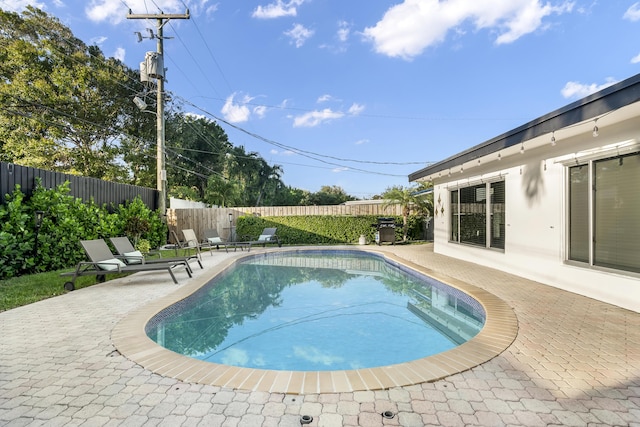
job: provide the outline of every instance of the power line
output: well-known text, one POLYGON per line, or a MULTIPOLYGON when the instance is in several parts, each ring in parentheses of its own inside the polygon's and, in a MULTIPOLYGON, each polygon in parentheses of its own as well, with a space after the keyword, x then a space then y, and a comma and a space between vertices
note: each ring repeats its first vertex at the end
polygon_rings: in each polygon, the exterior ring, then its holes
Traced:
MULTIPOLYGON (((377 164, 397 164, 401 165, 410 163, 377 162, 351 159, 345 159, 302 150, 273 141, 251 132, 245 130, 222 119, 217 117, 198 106, 192 103, 187 103, 195 108, 206 113, 210 116, 217 120, 256 138, 284 149, 292 151, 316 161, 328 164, 335 167, 344 168, 346 171, 398 177, 405 177, 406 175, 389 174, 350 167, 340 164, 325 161, 315 157, 322 157, 340 161, 377 164)), ((191 122, 186 123, 209 144, 212 145, 209 139, 195 128, 191 122)), ((118 84, 130 91, 135 93, 135 89, 119 80, 111 78, 118 84)), ((59 114, 65 114, 50 107, 46 107, 59 114)), ((74 60, 79 61, 69 55, 65 52, 61 52, 62 54, 72 58, 74 60)), ((127 135, 129 138, 140 139, 139 137, 132 135, 127 135)), ((307 167, 315 167, 310 165, 299 165, 307 167)), ((95 123, 90 123, 95 126, 101 126, 95 123)), ((134 80, 127 75, 127 78, 132 81, 134 80)), ((191 55, 192 59, 197 62, 195 58, 191 55)), ((67 43, 72 44, 69 40, 66 40, 67 43)), ((416 162, 422 164, 424 162, 416 162)), ((125 6, 127 4, 122 2, 125 6)), ((147 140, 145 143, 149 143, 147 140)))
MULTIPOLYGON (((185 50, 188 54, 193 60, 196 66, 201 73, 216 93, 219 94, 218 91, 210 80, 208 76, 205 72, 200 65, 200 63, 196 60, 191 51, 187 45, 178 34, 174 28, 174 31, 178 39, 182 44, 185 50)), ((175 65, 178 65, 173 61, 171 62, 175 65)), ((173 30, 173 26, 169 23, 169 24, 173 30)), ((197 88, 197 86, 192 83, 193 86, 197 88)))
POLYGON ((392 174, 384 173, 362 169, 349 167, 336 163, 330 162, 313 156, 319 156, 317 154, 285 145, 258 135, 223 119, 218 117, 212 113, 190 102, 183 98, 177 97, 185 103, 195 108, 218 121, 226 124, 229 126, 254 138, 275 146, 292 151, 302 156, 324 163, 339 167, 343 167, 351 171, 357 171, 376 175, 396 177, 404 177, 407 175, 392 174))

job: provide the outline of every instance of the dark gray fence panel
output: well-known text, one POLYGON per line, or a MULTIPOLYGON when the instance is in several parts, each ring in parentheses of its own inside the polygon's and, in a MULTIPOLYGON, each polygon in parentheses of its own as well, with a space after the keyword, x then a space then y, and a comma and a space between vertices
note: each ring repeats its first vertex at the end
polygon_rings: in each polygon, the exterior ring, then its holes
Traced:
POLYGON ((32 195, 36 182, 36 178, 40 178, 44 188, 53 189, 67 181, 70 183, 70 195, 85 201, 93 200, 98 205, 116 206, 132 200, 138 195, 146 206, 153 210, 157 209, 158 191, 154 189, 126 184, 115 183, 97 179, 50 171, 29 167, 21 166, 10 163, 0 162, 0 204, 4 204, 6 200, 6 195, 14 192, 16 184, 20 185, 21 191, 28 196, 32 195))

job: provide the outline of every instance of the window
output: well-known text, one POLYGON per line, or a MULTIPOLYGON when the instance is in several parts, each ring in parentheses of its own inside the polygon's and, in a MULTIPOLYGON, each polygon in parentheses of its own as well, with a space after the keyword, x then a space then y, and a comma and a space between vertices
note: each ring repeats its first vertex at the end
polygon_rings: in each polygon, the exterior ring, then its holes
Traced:
POLYGON ((581 165, 570 168, 569 173, 569 178, 570 182, 569 189, 569 242, 569 258, 573 260, 584 262, 589 262, 589 218, 590 214, 589 207, 589 170, 588 165, 581 165))
POLYGON ((504 249, 505 245, 505 184, 504 180, 499 182, 490 183, 491 204, 490 205, 491 218, 490 237, 490 247, 504 249))
POLYGON ((458 241, 459 229, 458 224, 459 226, 459 220, 458 222, 459 215, 458 191, 456 190, 451 192, 451 233, 450 240, 454 241, 458 241))
POLYGON ((636 272, 640 272, 640 215, 640 153, 631 154, 586 162, 569 168, 568 256, 570 260, 587 263, 591 265, 636 272))
POLYGON ((499 182, 487 183, 457 189, 451 192, 451 241, 484 247, 504 249, 505 235, 505 185, 503 180, 499 182))

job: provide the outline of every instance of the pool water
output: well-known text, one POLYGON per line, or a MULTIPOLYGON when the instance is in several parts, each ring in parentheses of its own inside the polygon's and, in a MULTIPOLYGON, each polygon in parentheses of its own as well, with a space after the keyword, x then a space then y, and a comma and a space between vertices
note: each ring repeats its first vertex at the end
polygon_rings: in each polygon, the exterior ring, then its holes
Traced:
POLYGON ((157 343, 175 352, 198 359, 229 365, 272 370, 310 371, 359 369, 396 364, 421 358, 451 349, 476 335, 484 324, 484 312, 479 303, 467 295, 432 279, 391 263, 380 256, 353 251, 291 251, 255 255, 245 259, 186 299, 156 315, 146 326, 147 335, 157 343))

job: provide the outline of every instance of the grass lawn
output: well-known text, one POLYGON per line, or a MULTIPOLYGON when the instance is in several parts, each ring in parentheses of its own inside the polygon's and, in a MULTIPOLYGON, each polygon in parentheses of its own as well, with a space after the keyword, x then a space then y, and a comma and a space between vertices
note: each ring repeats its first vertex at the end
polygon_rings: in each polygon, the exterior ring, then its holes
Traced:
MULTIPOLYGON (((63 286, 71 277, 61 277, 59 274, 65 271, 73 271, 73 269, 67 269, 65 270, 25 275, 0 281, 0 312, 66 293, 63 286)), ((75 283, 76 289, 87 287, 97 283, 95 276, 84 276, 77 279, 75 283)), ((114 277, 114 275, 109 275, 108 278, 114 277)))
MULTIPOLYGON (((70 280, 70 276, 60 276, 61 273, 75 270, 72 268, 63 270, 25 275, 4 280, 0 280, 0 312, 5 311, 45 299, 57 296, 67 292, 64 288, 64 283, 70 280)), ((96 276, 79 276, 75 282, 75 289, 79 289, 91 286, 97 283, 96 276)), ((107 274, 107 280, 125 276, 127 274, 107 274)), ((195 250, 187 250, 179 255, 189 255, 195 253, 195 250)))

